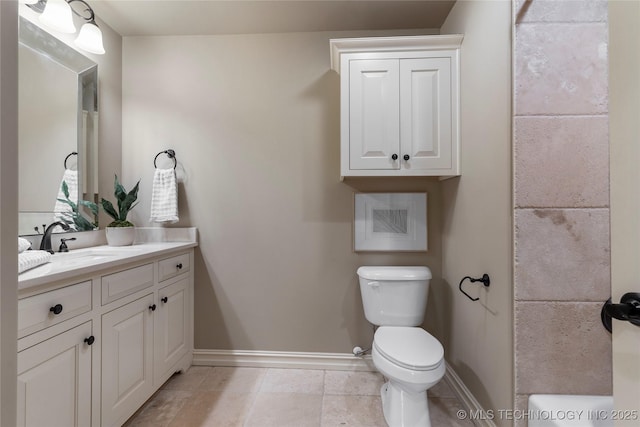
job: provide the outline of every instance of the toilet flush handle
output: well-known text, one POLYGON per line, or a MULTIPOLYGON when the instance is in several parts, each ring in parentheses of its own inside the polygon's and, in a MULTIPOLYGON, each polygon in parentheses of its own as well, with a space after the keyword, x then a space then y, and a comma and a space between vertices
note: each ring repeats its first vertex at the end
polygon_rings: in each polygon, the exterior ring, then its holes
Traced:
POLYGON ((372 282, 368 282, 367 284, 372 287, 377 288, 380 286, 379 282, 375 281, 370 281, 372 282))

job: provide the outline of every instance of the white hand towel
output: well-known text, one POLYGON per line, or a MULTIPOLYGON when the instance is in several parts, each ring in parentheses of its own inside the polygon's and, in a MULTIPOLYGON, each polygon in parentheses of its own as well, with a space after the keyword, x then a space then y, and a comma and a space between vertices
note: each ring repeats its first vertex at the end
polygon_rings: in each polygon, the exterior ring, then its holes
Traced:
POLYGON ((49 262, 51 255, 47 251, 37 250, 33 250, 29 251, 26 251, 18 254, 18 273, 21 273, 25 271, 36 267, 45 263, 49 262))
POLYGON ((21 253, 27 250, 31 246, 31 242, 26 239, 22 238, 23 237, 18 237, 18 253, 21 253))
POLYGON ((54 221, 60 221, 64 222, 65 216, 67 220, 72 217, 68 214, 72 212, 72 208, 67 203, 61 202, 57 199, 65 199, 62 189, 62 181, 66 182, 69 193, 69 199, 75 203, 78 203, 78 174, 76 170, 72 170, 66 169, 61 182, 55 204, 54 211, 54 221))
POLYGON ((152 186, 151 211, 150 222, 169 223, 174 223, 178 221, 177 181, 174 169, 156 169, 154 175, 152 186))

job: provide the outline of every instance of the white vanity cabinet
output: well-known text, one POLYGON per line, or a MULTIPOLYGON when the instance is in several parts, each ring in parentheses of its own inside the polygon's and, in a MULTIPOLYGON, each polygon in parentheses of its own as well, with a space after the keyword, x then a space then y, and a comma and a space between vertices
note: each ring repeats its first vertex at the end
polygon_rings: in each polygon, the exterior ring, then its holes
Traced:
POLYGON ((92 360, 94 337, 91 317, 92 303, 92 281, 87 280, 39 293, 20 299, 18 303, 18 401, 17 416, 18 426, 85 426, 91 424, 92 382, 92 360))
POLYGON ((120 425, 140 407, 153 392, 153 314, 152 309, 154 302, 154 294, 149 294, 107 313, 102 317, 102 402, 101 406, 102 426, 115 426, 120 425))
POLYGON ((344 39, 331 39, 332 68, 340 74, 341 100, 341 177, 358 176, 432 176, 447 177, 460 175, 459 156, 460 145, 459 130, 459 53, 462 35, 426 36, 344 39))
POLYGON ((146 264, 101 277, 103 302, 112 301, 106 304, 102 320, 102 394, 101 410, 103 427, 121 425, 178 369, 185 369, 190 365, 193 345, 192 275, 190 268, 193 251, 159 259, 151 264, 146 264), (120 301, 128 301, 137 298, 123 305, 120 301), (114 302, 112 294, 118 296, 114 302))
POLYGON ((20 426, 120 426, 176 371, 188 369, 192 360, 193 340, 193 253, 192 246, 174 251, 161 251, 158 255, 101 269, 97 269, 76 278, 54 281, 23 292, 19 297, 18 384, 18 418, 20 426))
POLYGON ((155 332, 154 343, 154 380, 157 386, 163 384, 174 372, 172 368, 189 350, 190 313, 189 304, 189 283, 187 279, 182 279, 160 289, 158 307, 154 319, 154 328, 155 332))
POLYGON ((92 346, 88 344, 92 336, 91 320, 18 352, 18 392, 17 425, 29 427, 82 427, 91 425, 91 411, 92 383, 91 378, 92 346))

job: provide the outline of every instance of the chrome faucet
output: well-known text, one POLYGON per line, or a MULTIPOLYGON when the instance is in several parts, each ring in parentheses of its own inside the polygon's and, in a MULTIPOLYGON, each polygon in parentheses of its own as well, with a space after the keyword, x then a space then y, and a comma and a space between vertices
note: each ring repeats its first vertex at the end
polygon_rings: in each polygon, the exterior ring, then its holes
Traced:
POLYGON ((40 250, 44 250, 49 252, 50 254, 54 254, 54 251, 52 249, 51 236, 55 227, 59 225, 66 231, 70 230, 70 226, 65 223, 58 221, 56 221, 47 226, 44 232, 41 242, 40 246, 40 250))

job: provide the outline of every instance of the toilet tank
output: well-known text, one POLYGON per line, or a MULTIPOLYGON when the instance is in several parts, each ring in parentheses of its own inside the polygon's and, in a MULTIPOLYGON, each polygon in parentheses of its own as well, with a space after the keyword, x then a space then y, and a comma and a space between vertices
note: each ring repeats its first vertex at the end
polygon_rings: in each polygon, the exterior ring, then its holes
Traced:
POLYGON ((428 289, 431 277, 431 272, 427 267, 421 266, 414 267, 364 266, 357 270, 365 316, 370 323, 379 326, 418 326, 422 324, 426 310, 428 289))

